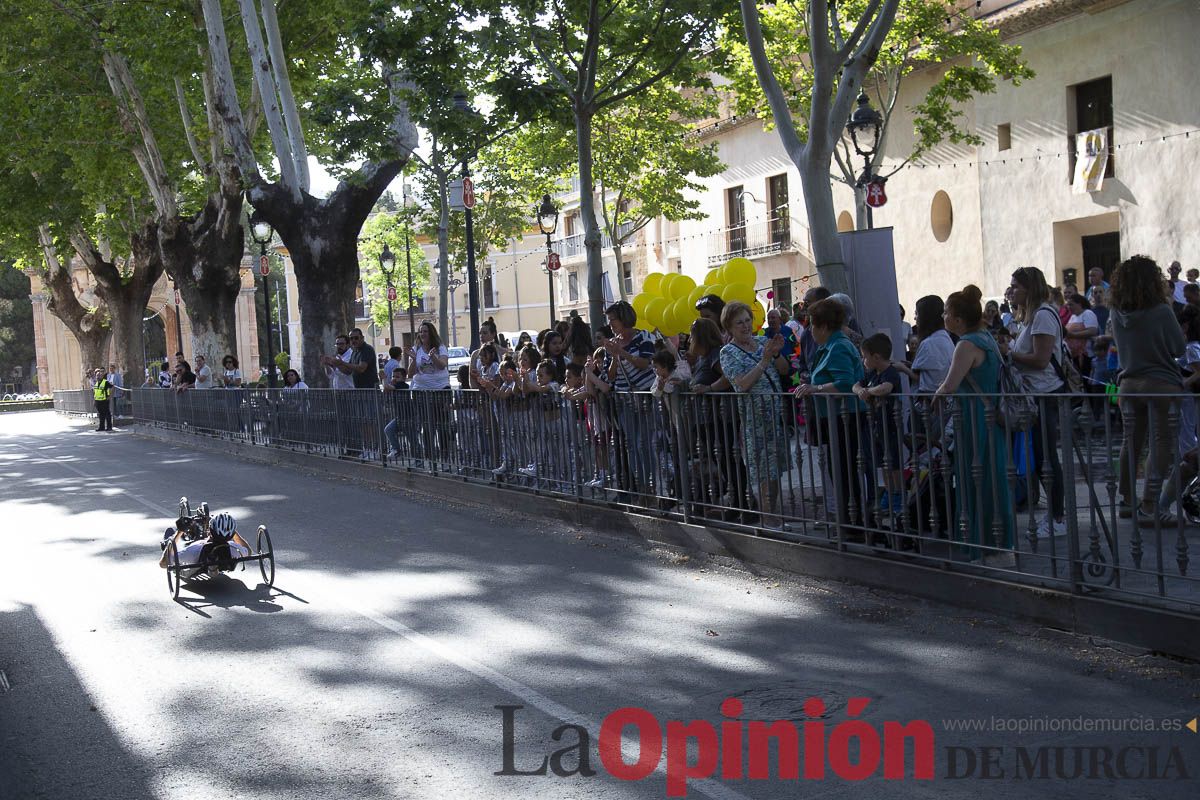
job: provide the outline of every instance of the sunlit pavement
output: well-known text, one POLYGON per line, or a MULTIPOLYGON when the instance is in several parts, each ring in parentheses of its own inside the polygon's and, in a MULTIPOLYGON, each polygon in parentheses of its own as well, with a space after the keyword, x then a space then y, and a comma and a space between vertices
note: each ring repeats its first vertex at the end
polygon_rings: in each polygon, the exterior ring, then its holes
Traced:
MULTIPOLYGON (((861 718, 881 733, 887 721, 928 720, 936 737, 934 780, 884 780, 882 764, 867 781, 845 781, 829 766, 824 779, 781 780, 773 754, 770 780, 728 780, 688 781, 688 796, 714 798, 951 796, 1054 797, 1195 797, 1200 773, 1200 736, 1182 726, 1200 712, 1200 669, 1003 620, 849 586, 751 571, 640 546, 499 509, 465 505, 461 484, 445 499, 417 495, 165 445, 128 431, 95 433, 89 424, 42 412, 0 415, 0 671, 0 785, 0 798, 522 798, 667 797, 666 764, 641 782, 617 780, 602 765, 596 744, 604 716, 627 705, 646 708, 659 720, 722 720, 718 704, 729 695, 743 699, 743 719, 805 721, 804 699, 819 695, 827 705, 825 739, 846 719, 849 697, 871 699, 861 718), (269 524, 279 559, 276 586, 270 590, 250 568, 170 600, 157 544, 181 493, 235 514, 244 533, 269 524), (496 705, 524 705, 515 715, 514 767, 525 772, 579 738, 577 732, 550 733, 566 722, 588 729, 593 777, 503 776, 502 717, 496 705), (950 731, 944 720, 1126 719, 1124 732, 950 731), (1048 779, 1016 779, 1016 747, 1035 757, 1039 747, 1083 748, 1083 777, 1058 780, 1051 749, 1048 779), (1087 760, 1105 747, 1146 770, 1151 751, 1164 781, 1089 777, 1087 760), (983 755, 968 776, 963 752, 950 764, 950 748, 996 747, 1004 778, 982 779, 983 755), (1146 732, 1130 720, 1168 721, 1175 730, 1146 732)), ((626 762, 637 759, 634 728, 627 728, 626 762)), ((579 761, 573 752, 561 760, 569 772, 579 761)))

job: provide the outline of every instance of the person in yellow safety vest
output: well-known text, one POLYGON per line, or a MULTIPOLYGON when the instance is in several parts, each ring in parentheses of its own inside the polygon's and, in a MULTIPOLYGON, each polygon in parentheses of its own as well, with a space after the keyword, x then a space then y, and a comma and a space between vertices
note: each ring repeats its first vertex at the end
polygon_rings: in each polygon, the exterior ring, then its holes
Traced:
POLYGON ((103 370, 98 368, 94 372, 93 393, 98 420, 98 426, 97 431, 113 431, 113 420, 110 405, 110 399, 115 388, 112 382, 107 379, 103 370))

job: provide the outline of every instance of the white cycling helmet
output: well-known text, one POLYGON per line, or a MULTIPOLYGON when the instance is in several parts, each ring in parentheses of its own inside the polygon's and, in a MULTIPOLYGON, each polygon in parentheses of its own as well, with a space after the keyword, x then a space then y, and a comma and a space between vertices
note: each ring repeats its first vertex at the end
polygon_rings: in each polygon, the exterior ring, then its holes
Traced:
POLYGON ((211 521, 210 526, 213 531, 225 538, 230 538, 236 529, 236 522, 232 515, 226 512, 222 512, 215 515, 211 521))

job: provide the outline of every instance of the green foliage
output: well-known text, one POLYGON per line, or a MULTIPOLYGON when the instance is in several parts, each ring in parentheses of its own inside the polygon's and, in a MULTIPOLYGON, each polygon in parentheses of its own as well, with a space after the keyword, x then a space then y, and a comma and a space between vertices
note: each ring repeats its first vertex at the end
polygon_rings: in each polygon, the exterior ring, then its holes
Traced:
POLYGON ((392 275, 392 285, 397 289, 397 299, 392 304, 394 312, 401 312, 416 304, 417 299, 423 296, 430 277, 430 266, 417 240, 417 208, 401 209, 394 212, 382 211, 371 216, 364 225, 359 239, 360 268, 367 291, 365 302, 369 305, 371 317, 378 325, 386 326, 388 322, 387 279, 380 266, 379 258, 385 243, 395 258, 395 266, 392 275), (406 230, 408 245, 407 250, 412 269, 412 295, 409 294, 408 265, 406 258, 406 230))
POLYGON ((276 354, 274 361, 280 373, 281 374, 290 367, 290 356, 285 350, 276 354))
MULTIPOLYGON (((955 0, 901 0, 895 22, 864 85, 874 107, 884 114, 885 127, 893 112, 903 80, 918 70, 930 70, 936 79, 918 102, 907 110, 914 115, 914 143, 907 159, 915 159, 942 142, 980 144, 979 138, 967 128, 961 105, 975 95, 994 92, 997 79, 1013 81, 1014 86, 1035 75, 1022 59, 1020 47, 1002 43, 998 31, 960 11, 955 0)), ((768 57, 785 92, 799 136, 806 140, 813 75, 808 68, 810 39, 806 26, 807 2, 801 1, 758 6, 768 57)), ((771 115, 752 63, 740 19, 730 17, 720 44, 724 59, 722 71, 730 80, 737 114, 756 114, 770 125, 771 115)), ((843 34, 847 37, 867 9, 867 0, 848 0, 836 4, 843 34)), ((853 183, 853 172, 843 164, 841 180, 853 183)))
POLYGON ((0 384, 8 383, 15 367, 20 367, 23 373, 21 380, 28 381, 35 356, 33 321, 30 294, 30 282, 27 276, 11 266, 0 263, 0 384))
POLYGON ((706 91, 681 92, 675 88, 657 84, 631 97, 620 106, 608 109, 597 116, 593 129, 594 173, 605 199, 603 211, 609 234, 615 242, 623 224, 631 223, 630 232, 660 216, 672 221, 703 218, 697 198, 704 187, 695 179, 716 176, 724 167, 718 156, 716 144, 704 145, 693 134, 694 122, 716 114, 716 98, 706 91))

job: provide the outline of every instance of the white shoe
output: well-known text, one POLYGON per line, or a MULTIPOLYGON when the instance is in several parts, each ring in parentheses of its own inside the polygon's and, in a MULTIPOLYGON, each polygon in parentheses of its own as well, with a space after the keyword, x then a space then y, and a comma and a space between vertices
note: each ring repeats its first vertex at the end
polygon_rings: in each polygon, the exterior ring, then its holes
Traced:
POLYGON ((508 467, 506 463, 502 463, 501 465, 491 470, 492 474, 498 476, 505 474, 508 470, 508 467))
POLYGON ((1037 530, 1037 538, 1049 538, 1051 535, 1056 536, 1066 535, 1067 531, 1067 526, 1065 521, 1053 521, 1052 526, 1053 533, 1051 533, 1051 524, 1049 519, 1043 518, 1039 523, 1037 530))
POLYGON ((537 470, 535 465, 530 465, 518 469, 518 473, 524 476, 531 477, 536 477, 537 470))
POLYGON ((585 488, 595 489, 604 487, 606 483, 606 477, 598 474, 596 477, 588 481, 584 484, 585 488))

